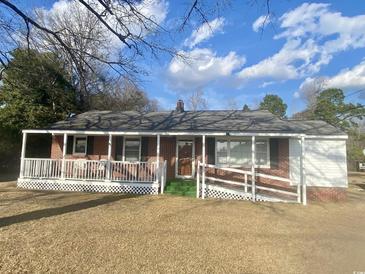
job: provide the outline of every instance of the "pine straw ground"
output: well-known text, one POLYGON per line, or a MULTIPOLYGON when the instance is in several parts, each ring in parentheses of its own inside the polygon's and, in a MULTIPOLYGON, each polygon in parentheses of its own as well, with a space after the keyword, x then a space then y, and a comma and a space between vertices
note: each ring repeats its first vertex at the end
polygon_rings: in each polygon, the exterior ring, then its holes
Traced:
POLYGON ((351 273, 355 271, 365 271, 365 176, 350 176, 353 183, 349 191, 349 201, 339 203, 312 203, 306 207, 301 205, 289 204, 254 203, 241 201, 200 200, 191 197, 161 196, 134 196, 79 193, 65 193, 30 191, 17 189, 14 182, 0 182, 0 273, 13 272, 74 272, 78 273, 135 272, 200 272, 293 273, 351 273))

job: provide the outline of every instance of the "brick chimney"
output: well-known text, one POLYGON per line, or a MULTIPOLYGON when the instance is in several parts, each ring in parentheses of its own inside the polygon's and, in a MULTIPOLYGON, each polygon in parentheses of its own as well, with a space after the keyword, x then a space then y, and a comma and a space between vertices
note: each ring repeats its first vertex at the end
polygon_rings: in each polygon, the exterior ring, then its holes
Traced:
POLYGON ((184 104, 183 100, 179 99, 177 102, 176 107, 176 112, 180 112, 178 113, 184 112, 184 104))

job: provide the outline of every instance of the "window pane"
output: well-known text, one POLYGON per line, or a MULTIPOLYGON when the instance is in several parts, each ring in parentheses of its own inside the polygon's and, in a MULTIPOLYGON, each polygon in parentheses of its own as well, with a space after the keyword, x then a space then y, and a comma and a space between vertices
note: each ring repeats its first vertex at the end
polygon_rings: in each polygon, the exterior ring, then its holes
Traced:
POLYGON ((257 140, 256 143, 256 164, 259 165, 267 165, 268 163, 268 144, 267 140, 257 140))
POLYGON ((239 165, 241 166, 250 164, 251 154, 251 141, 245 140, 241 141, 231 141, 230 144, 230 164, 233 165, 239 165))
POLYGON ((138 139, 127 139, 125 143, 125 161, 139 161, 140 142, 140 140, 138 139))
POLYGON ((126 161, 139 161, 139 151, 135 152, 136 151, 126 151, 125 158, 126 161))
MULTIPOLYGON (((230 142, 223 140, 218 140, 216 144, 216 150, 217 164, 227 164, 235 166, 251 166, 251 154, 252 144, 251 140, 237 140, 231 139, 230 142)), ((256 165, 268 165, 268 141, 257 139, 256 142, 256 165)))
POLYGON ((85 154, 86 152, 86 137, 76 137, 75 140, 75 153, 81 153, 85 154))
POLYGON ((217 141, 217 146, 216 150, 217 158, 217 164, 226 164, 228 163, 227 159, 228 155, 228 145, 227 141, 217 141))

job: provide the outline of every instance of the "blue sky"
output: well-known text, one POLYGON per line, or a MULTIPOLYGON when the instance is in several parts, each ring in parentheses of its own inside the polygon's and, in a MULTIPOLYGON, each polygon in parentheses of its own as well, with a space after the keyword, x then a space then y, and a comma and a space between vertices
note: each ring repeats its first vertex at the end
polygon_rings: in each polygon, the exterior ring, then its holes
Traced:
MULTIPOLYGON (((183 32, 172 31, 172 38, 162 34, 159 39, 183 52, 189 58, 187 63, 163 54, 159 60, 146 58, 139 61, 141 66, 148 70, 150 75, 142 77, 142 86, 149 96, 158 100, 162 108, 167 109, 173 108, 177 99, 181 98, 185 99, 193 91, 202 90, 206 96, 209 109, 225 109, 235 103, 240 110, 245 103, 255 108, 265 94, 276 94, 282 97, 288 105, 288 115, 301 110, 305 107, 303 96, 314 84, 316 78, 321 77, 327 87, 338 87, 349 93, 365 87, 365 4, 361 0, 308 2, 291 0, 272 1, 271 8, 272 14, 268 17, 263 32, 260 17, 266 14, 265 6, 246 4, 250 1, 232 1, 230 5, 209 17, 209 27, 194 19, 183 32)), ((162 15, 161 24, 168 29, 174 29, 177 20, 185 9, 188 1, 149 0, 160 3, 155 11, 162 15)), ((31 1, 29 6, 51 8, 55 1, 31 1)), ((348 96, 345 100, 364 103, 364 93, 360 92, 353 96, 348 96)))

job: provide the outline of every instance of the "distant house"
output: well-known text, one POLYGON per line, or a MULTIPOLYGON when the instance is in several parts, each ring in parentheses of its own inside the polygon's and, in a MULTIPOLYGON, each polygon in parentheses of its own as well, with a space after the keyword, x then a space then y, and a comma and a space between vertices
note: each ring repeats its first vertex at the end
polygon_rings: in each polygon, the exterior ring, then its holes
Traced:
POLYGON ((179 100, 175 111, 168 111, 144 113, 130 111, 90 111, 56 123, 45 129, 23 129, 23 146, 21 160, 21 168, 18 186, 23 188, 74 191, 118 192, 144 194, 157 194, 163 191, 166 180, 177 178, 192 178, 197 180, 198 190, 197 197, 208 197, 273 201, 289 201, 306 203, 306 199, 334 200, 343 199, 346 195, 347 180, 346 147, 347 134, 323 121, 305 121, 283 120, 266 111, 185 111, 183 102, 179 100), (46 159, 26 158, 26 142, 28 134, 52 134, 51 156, 46 159))

